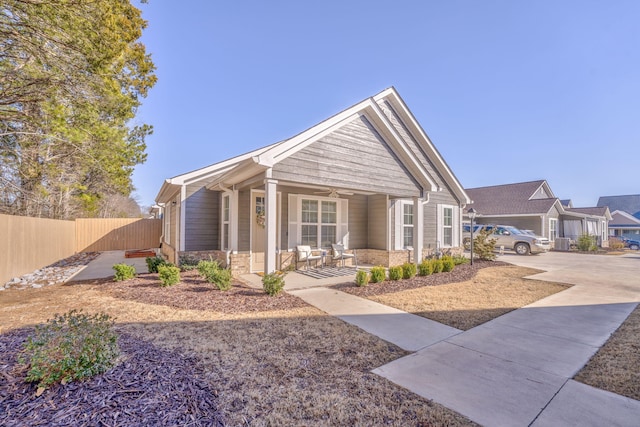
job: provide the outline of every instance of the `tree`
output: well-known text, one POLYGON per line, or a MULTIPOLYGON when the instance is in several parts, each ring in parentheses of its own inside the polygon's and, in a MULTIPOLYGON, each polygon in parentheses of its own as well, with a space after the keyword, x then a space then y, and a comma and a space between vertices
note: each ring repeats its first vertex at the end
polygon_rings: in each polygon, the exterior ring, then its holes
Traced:
POLYGON ((23 215, 57 218, 72 218, 78 216, 99 216, 102 200, 114 195, 128 197, 133 189, 131 178, 134 166, 145 161, 145 138, 153 131, 149 125, 129 126, 142 100, 156 81, 155 67, 143 44, 138 41, 146 24, 139 9, 131 5, 130 0, 5 0, 0 7, 0 212, 23 215))

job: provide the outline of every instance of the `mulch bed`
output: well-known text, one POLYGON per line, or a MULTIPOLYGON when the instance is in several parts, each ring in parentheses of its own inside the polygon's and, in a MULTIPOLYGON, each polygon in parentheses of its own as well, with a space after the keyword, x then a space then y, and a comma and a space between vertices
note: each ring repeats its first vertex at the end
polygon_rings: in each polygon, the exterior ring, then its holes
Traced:
POLYGON ((95 281, 90 283, 101 283, 99 289, 114 297, 148 304, 161 305, 184 309, 213 311, 226 314, 235 314, 281 310, 308 306, 304 301, 283 291, 280 295, 274 297, 267 295, 263 290, 251 288, 241 282, 235 282, 229 291, 221 291, 213 284, 209 283, 200 276, 196 270, 181 272, 181 282, 171 287, 161 287, 158 274, 139 274, 133 279, 119 282, 105 281, 95 281))
POLYGON ((25 426, 127 426, 150 425, 223 426, 224 420, 218 410, 216 392, 205 382, 195 360, 154 346, 121 332, 118 342, 121 352, 121 363, 105 373, 84 381, 52 386, 39 397, 35 396, 37 385, 24 382, 26 368, 17 363, 18 354, 31 330, 23 329, 0 335, 0 379, 0 425, 25 426))
POLYGON ((359 287, 353 282, 338 284, 333 286, 335 289, 362 297, 366 297, 403 291, 426 286, 434 286, 467 281, 473 278, 480 269, 489 267, 506 266, 511 264, 500 261, 492 261, 474 260, 474 265, 467 264, 457 265, 452 272, 443 272, 426 276, 416 276, 411 279, 405 279, 396 281, 386 280, 380 283, 370 283, 364 287, 359 287))

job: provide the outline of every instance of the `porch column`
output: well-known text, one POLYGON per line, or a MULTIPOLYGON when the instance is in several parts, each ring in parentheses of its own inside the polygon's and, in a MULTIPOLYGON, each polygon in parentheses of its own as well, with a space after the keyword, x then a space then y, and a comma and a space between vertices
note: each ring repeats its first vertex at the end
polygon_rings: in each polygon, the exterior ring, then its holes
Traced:
POLYGON ((271 169, 267 173, 267 177, 265 180, 265 231, 266 235, 265 242, 265 261, 264 270, 265 274, 276 272, 277 226, 277 180, 271 178, 270 175, 271 169))
POLYGON ((413 197, 414 217, 413 238, 414 258, 414 264, 418 265, 422 260, 424 233, 424 207, 423 205, 424 199, 419 197, 413 197))

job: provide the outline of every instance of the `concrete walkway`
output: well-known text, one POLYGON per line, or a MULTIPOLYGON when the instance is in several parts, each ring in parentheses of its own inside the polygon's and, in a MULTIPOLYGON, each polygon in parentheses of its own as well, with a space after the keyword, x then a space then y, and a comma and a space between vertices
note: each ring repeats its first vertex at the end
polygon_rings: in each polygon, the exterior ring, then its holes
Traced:
POLYGON ((114 275, 113 265, 122 263, 135 266, 137 273, 147 273, 148 271, 145 258, 125 258, 125 251, 107 251, 101 253, 97 258, 90 262, 87 266, 67 281, 77 281, 90 280, 113 277, 114 275))
POLYGON ((628 316, 640 300, 640 259, 633 256, 618 257, 574 254, 550 253, 537 257, 501 257, 511 263, 550 270, 533 277, 551 281, 561 281, 577 284, 570 289, 509 313, 468 331, 453 336, 413 354, 378 368, 374 372, 422 396, 442 404, 485 426, 571 425, 592 426, 637 426, 640 419, 640 402, 578 383, 570 380, 628 316))
POLYGON ((422 396, 442 404, 485 426, 545 426, 568 425, 595 426, 637 426, 640 418, 640 402, 570 380, 628 316, 640 300, 640 257, 632 255, 620 257, 556 253, 524 257, 504 255, 502 260, 547 271, 532 278, 576 284, 572 288, 505 315, 465 332, 367 300, 331 289, 319 287, 289 291, 311 304, 323 310, 403 348, 417 352, 378 368, 374 372, 422 396))

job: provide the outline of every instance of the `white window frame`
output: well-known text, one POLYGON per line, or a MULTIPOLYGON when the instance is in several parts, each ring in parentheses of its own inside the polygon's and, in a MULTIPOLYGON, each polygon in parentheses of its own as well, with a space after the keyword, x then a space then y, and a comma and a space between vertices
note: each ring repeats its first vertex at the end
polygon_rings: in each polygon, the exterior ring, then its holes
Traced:
POLYGON ((227 250, 230 248, 231 232, 231 193, 223 193, 222 197, 221 210, 221 244, 220 246, 221 250, 227 250), (226 225, 229 233, 225 233, 225 225, 226 225))
POLYGON ((322 201, 336 203, 336 224, 328 224, 336 226, 336 232, 335 243, 343 244, 346 249, 349 249, 348 206, 348 199, 338 198, 333 198, 303 194, 289 194, 288 246, 290 250, 295 250, 296 245, 301 245, 302 227, 302 200, 308 200, 317 201, 319 210, 318 215, 318 234, 317 238, 320 245, 322 242, 322 225, 321 221, 322 211, 322 201))
MULTIPOLYGON (((300 231, 299 235, 302 239, 302 228, 305 226, 316 226, 316 244, 310 246, 326 249, 331 249, 330 243, 328 246, 322 247, 322 234, 323 227, 331 226, 335 229, 334 238, 332 243, 336 243, 335 240, 338 240, 339 232, 339 221, 338 217, 340 209, 340 204, 338 200, 332 199, 324 199, 313 197, 302 196, 300 203, 301 204, 300 211, 300 231), (305 201, 311 202, 315 202, 318 210, 316 211, 317 217, 315 222, 303 222, 302 206, 305 201), (328 203, 335 205, 335 222, 323 222, 323 205, 328 203)), ((306 244, 309 242, 302 242, 306 244)))
POLYGON ((556 218, 550 218, 549 221, 549 239, 552 243, 558 236, 558 219, 556 218), (553 226, 551 225, 554 224, 553 226))
POLYGON ((171 203, 170 201, 165 205, 164 214, 164 241, 169 244, 170 244, 171 240, 170 241, 171 229, 171 203))
POLYGON ((403 250, 413 246, 413 229, 415 226, 415 209, 412 209, 412 224, 405 224, 405 207, 408 206, 414 207, 413 201, 405 200, 397 200, 395 203, 395 250, 403 250), (407 229, 411 229, 411 245, 405 245, 405 232, 407 229))
POLYGON ((460 214, 458 206, 443 204, 439 204, 437 207, 437 239, 438 243, 441 248, 449 248, 459 246, 459 232, 460 234, 459 218, 460 214), (444 225, 444 215, 445 209, 451 209, 451 225, 444 225), (444 231, 446 228, 451 230, 451 244, 444 244, 444 231))

